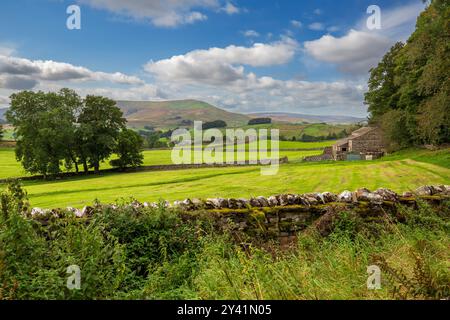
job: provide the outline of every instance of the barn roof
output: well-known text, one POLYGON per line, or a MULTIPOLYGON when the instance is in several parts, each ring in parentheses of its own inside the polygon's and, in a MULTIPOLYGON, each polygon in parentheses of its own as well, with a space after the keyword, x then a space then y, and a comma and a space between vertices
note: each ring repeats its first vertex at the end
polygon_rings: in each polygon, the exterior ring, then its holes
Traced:
POLYGON ((354 131, 349 137, 339 140, 335 143, 335 146, 341 146, 346 144, 351 140, 355 138, 360 137, 376 129, 376 127, 363 127, 359 129, 354 131))
POLYGON ((349 139, 362 136, 363 135, 376 129, 376 127, 363 127, 359 129, 354 131, 349 138, 349 139))
POLYGON ((348 144, 349 138, 346 138, 338 140, 335 144, 335 146, 341 146, 347 144, 348 144))

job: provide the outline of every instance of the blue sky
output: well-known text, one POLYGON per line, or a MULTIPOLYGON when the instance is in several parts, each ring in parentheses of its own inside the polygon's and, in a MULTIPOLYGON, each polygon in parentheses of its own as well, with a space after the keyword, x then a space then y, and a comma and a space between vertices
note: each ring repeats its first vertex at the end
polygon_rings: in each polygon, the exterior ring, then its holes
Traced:
POLYGON ((1 2, 0 19, 0 104, 6 105, 10 94, 18 90, 56 90, 62 87, 71 87, 83 94, 89 93, 106 95, 116 99, 155 100, 194 98, 204 100, 232 111, 249 112, 267 111, 364 116, 367 112, 362 102, 369 70, 392 44, 400 40, 406 40, 413 30, 417 16, 425 8, 420 0, 395 0, 383 1, 347 0, 343 1, 321 0, 308 1, 214 0, 124 0, 7 0, 1 2), (66 8, 74 3, 81 8, 81 30, 68 30, 66 8), (381 10, 381 30, 370 30, 366 28, 367 8, 371 5, 378 5, 381 10))

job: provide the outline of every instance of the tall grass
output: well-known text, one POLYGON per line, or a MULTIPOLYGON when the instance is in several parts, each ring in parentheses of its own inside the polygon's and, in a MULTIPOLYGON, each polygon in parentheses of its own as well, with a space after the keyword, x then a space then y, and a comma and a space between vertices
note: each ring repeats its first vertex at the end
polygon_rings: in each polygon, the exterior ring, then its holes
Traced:
POLYGON ((137 209, 121 201, 115 209, 98 204, 88 218, 75 218, 71 212, 54 212, 32 219, 27 212, 26 193, 15 183, 0 194, 0 299, 441 299, 450 297, 450 251, 449 223, 450 209, 448 203, 436 210, 423 203, 416 209, 402 208, 399 216, 403 223, 390 216, 370 221, 351 211, 339 212, 327 237, 320 236, 314 224, 299 235, 297 241, 291 247, 282 249, 275 243, 253 243, 247 238, 244 246, 236 235, 213 228, 213 221, 203 213, 188 215, 161 207, 153 209, 137 209), (382 269, 382 288, 378 290, 367 290, 367 266, 376 264, 382 269), (66 286, 68 265, 78 265, 81 270, 81 290, 69 290, 66 286))

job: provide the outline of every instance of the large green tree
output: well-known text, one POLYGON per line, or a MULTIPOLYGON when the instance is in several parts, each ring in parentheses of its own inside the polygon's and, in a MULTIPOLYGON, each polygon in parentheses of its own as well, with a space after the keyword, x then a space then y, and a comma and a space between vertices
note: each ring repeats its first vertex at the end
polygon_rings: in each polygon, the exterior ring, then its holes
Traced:
POLYGON ((84 106, 78 118, 77 139, 78 153, 78 157, 83 165, 86 172, 92 166, 97 173, 100 167, 100 163, 110 157, 114 151, 120 131, 125 128, 126 121, 123 117, 122 111, 116 106, 116 102, 108 98, 98 96, 88 95, 84 101, 84 106))
POLYGON ((65 144, 62 150, 66 169, 70 170, 74 166, 77 173, 79 172, 77 153, 77 129, 78 127, 76 123, 78 115, 81 113, 83 106, 83 102, 80 96, 75 91, 65 88, 60 90, 59 94, 61 98, 58 108, 63 112, 66 126, 64 127, 60 133, 60 138, 64 138, 65 144))
POLYGON ((110 164, 115 167, 120 167, 118 168, 124 169, 127 167, 138 167, 142 165, 144 157, 142 151, 143 144, 144 140, 139 134, 134 131, 130 129, 125 129, 120 132, 116 146, 115 152, 119 158, 111 161, 110 164))
POLYGON ((438 144, 450 142, 450 79, 449 75, 450 65, 450 2, 446 0, 433 0, 417 20, 416 29, 405 45, 398 43, 389 51, 377 67, 371 70, 369 85, 369 90, 364 97, 371 115, 370 119, 372 123, 377 123, 384 128, 387 138, 394 145, 400 147, 416 144, 438 144))
POLYGON ((369 91, 365 94, 365 101, 368 106, 368 110, 370 113, 372 120, 377 120, 386 112, 393 109, 397 109, 398 99, 398 95, 397 93, 398 87, 395 83, 395 77, 396 59, 400 51, 405 46, 402 42, 397 42, 383 58, 380 62, 377 67, 372 69, 370 78, 368 84, 369 91))
POLYGON ((86 173, 92 166, 97 173, 100 167, 100 163, 109 157, 115 151, 120 131, 124 129, 125 123, 122 113, 113 100, 97 96, 87 96, 83 101, 75 91, 68 89, 62 89, 58 92, 40 92, 25 91, 11 95, 11 105, 6 115, 9 122, 14 126, 17 139, 16 156, 26 171, 32 174, 40 173, 45 176, 59 173, 64 165, 68 171, 75 166, 75 171, 79 171, 78 165, 82 163, 86 173))
POLYGON ((61 165, 69 158, 70 143, 73 139, 74 129, 74 116, 71 99, 77 94, 67 89, 64 89, 56 93, 51 93, 25 91, 11 95, 11 103, 6 115, 7 119, 14 127, 17 140, 16 152, 16 156, 23 166, 26 171, 32 174, 39 173, 45 176, 51 174, 55 174, 60 172, 61 165))
POLYGON ((4 135, 3 128, 3 127, 0 123, 0 142, 3 138, 3 133, 4 135))

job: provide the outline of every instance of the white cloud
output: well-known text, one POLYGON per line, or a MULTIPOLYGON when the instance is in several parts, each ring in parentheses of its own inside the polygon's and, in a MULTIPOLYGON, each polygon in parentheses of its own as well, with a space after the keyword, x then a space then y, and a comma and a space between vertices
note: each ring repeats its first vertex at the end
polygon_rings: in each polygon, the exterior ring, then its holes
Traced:
MULTIPOLYGON (((366 74, 372 67, 376 66, 382 57, 395 42, 400 41, 405 41, 413 31, 417 17, 426 5, 419 2, 414 2, 407 5, 387 10, 381 10, 381 30, 368 30, 366 26, 367 15, 357 23, 357 26, 342 37, 335 37, 331 35, 325 35, 316 40, 305 42, 304 46, 307 53, 318 61, 327 62, 337 65, 344 72, 356 74, 366 74)), ((330 27, 327 32, 337 31, 337 29, 330 27)))
POLYGON ((260 35, 259 33, 253 30, 245 30, 247 31, 243 31, 243 35, 246 37, 259 37, 260 35))
POLYGON ((141 21, 146 21, 158 27, 174 27, 185 24, 191 24, 199 21, 203 21, 207 19, 207 15, 198 10, 212 10, 218 12, 224 12, 230 15, 239 13, 240 9, 231 2, 226 2, 223 6, 221 0, 130 0, 78 0, 79 3, 86 4, 99 9, 107 10, 116 14, 132 18, 141 21))
POLYGON ((327 31, 330 32, 335 32, 340 30, 341 29, 337 26, 331 26, 327 28, 327 31))
POLYGON ((180 97, 186 97, 203 100, 207 101, 229 110, 238 110, 241 112, 255 112, 266 111, 275 112, 279 111, 288 112, 303 112, 311 114, 350 114, 364 117, 366 114, 366 109, 363 104, 364 86, 358 83, 344 82, 330 82, 286 81, 277 80, 270 78, 264 80, 258 79, 259 86, 253 86, 249 82, 247 87, 231 88, 218 87, 216 88, 206 88, 203 86, 184 88, 180 97))
POLYGON ((256 44, 250 47, 243 47, 231 46, 224 48, 212 48, 208 50, 196 50, 185 54, 154 62, 149 62, 144 69, 154 75, 158 81, 158 85, 170 93, 170 98, 189 98, 205 100, 225 108, 247 112, 270 110, 288 111, 297 112, 308 109, 312 112, 327 113, 340 113, 349 111, 364 116, 366 110, 362 103, 364 90, 360 83, 342 82, 313 82, 289 80, 290 81, 279 80, 266 76, 258 77, 255 73, 245 71, 244 66, 249 65, 256 67, 273 65, 288 62, 293 58, 298 45, 293 39, 285 38, 281 41, 269 44, 256 44))
POLYGON ((200 21, 204 21, 208 19, 207 16, 199 12, 190 12, 185 18, 185 22, 189 24, 196 23, 194 22, 200 21))
POLYGON ((355 30, 351 30, 348 34, 340 38, 335 37, 331 35, 326 35, 317 40, 305 42, 304 46, 307 53, 317 60, 337 64, 339 65, 342 71, 353 73, 361 73, 368 72, 371 66, 375 65, 390 46, 392 42, 387 38, 374 33, 369 33, 355 30))
POLYGON ((174 56, 168 59, 160 60, 155 62, 151 61, 144 66, 145 70, 151 73, 161 80, 185 83, 200 83, 218 85, 230 85, 251 78, 251 74, 247 75, 244 71, 243 65, 247 65, 255 67, 271 66, 284 64, 290 61, 293 57, 298 47, 298 42, 289 38, 285 38, 281 41, 269 44, 257 43, 250 47, 243 47, 231 45, 225 48, 211 48, 207 50, 196 50, 183 55, 174 56))
POLYGON ((322 13, 322 10, 320 9, 315 9, 314 12, 314 14, 319 15, 323 14, 322 13))
POLYGON ((323 24, 318 22, 316 22, 309 24, 308 27, 310 30, 319 31, 324 30, 324 28, 325 28, 323 24))
MULTIPOLYGON (((381 8, 381 30, 374 30, 371 32, 377 32, 396 41, 406 41, 407 39, 414 30, 417 18, 427 5, 418 1, 413 1, 406 5, 392 8, 388 10, 381 8)), ((356 29, 368 32, 372 30, 367 29, 367 21, 368 15, 366 15, 357 23, 356 29)))
POLYGON ((136 76, 129 76, 119 72, 113 73, 99 72, 93 71, 81 66, 75 66, 71 64, 49 60, 32 60, 10 56, 0 55, 0 87, 14 89, 31 89, 40 81, 48 81, 52 82, 65 81, 105 81, 119 84, 136 85, 144 82, 136 76))
POLYGON ((230 15, 236 14, 240 13, 240 9, 232 3, 231 2, 227 2, 223 8, 221 8, 221 11, 223 11, 230 15))
POLYGON ((112 99, 119 100, 143 101, 152 100, 161 100, 168 99, 168 94, 155 85, 149 84, 144 84, 144 85, 128 88, 112 88, 108 87, 92 88, 81 88, 77 89, 77 92, 82 95, 92 94, 106 96, 112 99))
POLYGON ((300 21, 296 20, 291 20, 291 22, 290 22, 293 27, 300 28, 302 27, 302 23, 300 21))
POLYGON ((8 97, 1 95, 0 96, 0 105, 4 105, 9 104, 10 100, 8 97))
POLYGON ((7 45, 9 44, 4 44, 0 43, 0 55, 3 55, 8 56, 13 55, 16 51, 14 47, 15 46, 7 45))

